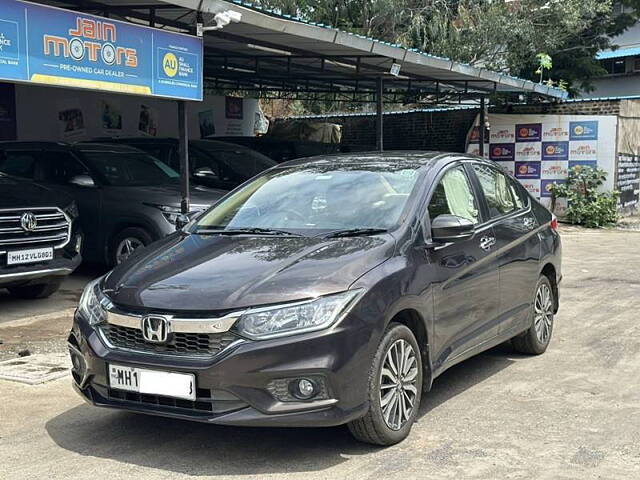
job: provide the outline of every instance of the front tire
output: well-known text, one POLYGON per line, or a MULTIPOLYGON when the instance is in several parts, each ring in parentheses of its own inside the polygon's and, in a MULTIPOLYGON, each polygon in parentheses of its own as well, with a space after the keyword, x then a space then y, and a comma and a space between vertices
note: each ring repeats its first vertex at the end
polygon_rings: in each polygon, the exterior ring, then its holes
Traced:
POLYGON ((15 297, 23 299, 43 299, 49 297, 58 290, 61 284, 61 280, 53 280, 43 284, 25 286, 15 287, 8 287, 9 292, 15 297))
POLYGON ((552 286, 549 280, 545 275, 541 275, 536 286, 530 313, 531 325, 529 329, 522 334, 513 338, 512 343, 515 350, 520 353, 532 355, 539 355, 545 352, 550 342, 553 330, 554 322, 555 299, 552 286))
POLYGON ((402 324, 391 323, 385 332, 376 352, 369 375, 369 410, 365 416, 349 423, 348 428, 355 438, 365 443, 386 446, 398 443, 407 437, 417 416, 422 393, 422 376, 423 369, 419 345, 411 330, 402 324))
POLYGON ((152 239, 148 232, 141 228, 137 227, 128 227, 119 232, 112 240, 109 251, 109 266, 116 266, 127 260, 136 250, 152 243, 152 239))

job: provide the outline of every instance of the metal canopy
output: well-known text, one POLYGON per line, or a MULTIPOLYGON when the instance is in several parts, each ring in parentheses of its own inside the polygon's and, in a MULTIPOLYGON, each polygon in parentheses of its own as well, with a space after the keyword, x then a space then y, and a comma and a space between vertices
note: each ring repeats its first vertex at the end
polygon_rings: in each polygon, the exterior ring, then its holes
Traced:
POLYGON ((564 91, 484 69, 458 63, 421 52, 352 34, 328 27, 291 19, 247 4, 215 0, 173 0, 167 1, 103 0, 97 1, 39 0, 47 4, 194 34, 198 18, 205 26, 215 24, 213 18, 216 13, 231 10, 242 14, 240 23, 232 23, 219 30, 206 32, 204 36, 205 54, 204 72, 206 89, 222 93, 241 91, 265 98, 321 99, 356 102, 376 102, 380 87, 386 103, 457 103, 494 94, 525 95, 531 100, 556 98, 563 99, 568 95, 564 91), (399 75, 391 75, 393 63, 400 65, 399 75))

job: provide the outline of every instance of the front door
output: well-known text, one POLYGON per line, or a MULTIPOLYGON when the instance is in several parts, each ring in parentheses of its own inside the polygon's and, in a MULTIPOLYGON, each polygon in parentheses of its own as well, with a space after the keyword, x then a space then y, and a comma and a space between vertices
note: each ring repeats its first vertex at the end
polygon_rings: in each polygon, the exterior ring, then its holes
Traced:
POLYGON ((80 214, 79 218, 84 235, 83 256, 91 260, 98 260, 104 240, 102 233, 101 190, 98 186, 92 187, 79 186, 69 182, 78 175, 90 175, 88 170, 71 152, 60 150, 44 151, 35 169, 35 179, 55 189, 61 190, 76 200, 80 214))
POLYGON ((438 182, 429 202, 428 210, 431 221, 441 214, 454 215, 468 219, 478 226, 473 237, 432 248, 428 257, 435 280, 433 284, 434 310, 434 366, 438 368, 476 346, 496 336, 497 332, 496 320, 498 309, 498 293, 499 275, 494 254, 495 236, 492 227, 482 227, 483 219, 476 193, 463 166, 459 164, 447 170, 438 182))

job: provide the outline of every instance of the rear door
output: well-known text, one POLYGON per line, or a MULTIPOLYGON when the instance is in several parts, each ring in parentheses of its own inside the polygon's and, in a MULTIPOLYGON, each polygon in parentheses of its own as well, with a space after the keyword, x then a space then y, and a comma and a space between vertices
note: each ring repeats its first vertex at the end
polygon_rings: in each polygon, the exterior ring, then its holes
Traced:
POLYGON ((500 324, 499 331, 517 330, 526 325, 529 305, 533 297, 533 290, 537 281, 540 250, 540 244, 537 232, 537 220, 531 209, 529 197, 519 183, 497 168, 483 163, 474 163, 473 168, 481 188, 496 238, 496 250, 500 276, 499 301, 500 324))
POLYGON ((431 221, 441 214, 452 214, 471 220, 476 226, 476 233, 470 238, 436 247, 430 250, 428 267, 435 278, 433 291, 434 299, 434 362, 436 369, 497 335, 496 319, 498 310, 498 295, 499 273, 493 254, 493 228, 485 224, 478 195, 463 164, 457 164, 444 172, 437 182, 428 204, 428 214, 431 221))

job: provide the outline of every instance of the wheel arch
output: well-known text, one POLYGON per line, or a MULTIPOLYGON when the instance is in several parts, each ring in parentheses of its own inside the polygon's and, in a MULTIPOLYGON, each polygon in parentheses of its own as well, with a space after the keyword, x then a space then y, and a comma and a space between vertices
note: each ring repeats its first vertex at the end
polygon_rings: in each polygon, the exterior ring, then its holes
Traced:
POLYGON ((431 389, 433 379, 430 350, 429 334, 427 330, 425 321, 421 314, 416 310, 412 308, 405 308, 393 314, 388 323, 399 323, 409 328, 416 338, 419 346, 423 367, 423 391, 427 391, 431 389))
POLYGON ((557 313, 559 308, 559 301, 557 277, 557 272, 555 267, 552 263, 548 262, 542 267, 540 274, 546 276, 551 284, 554 301, 554 313, 557 313))

